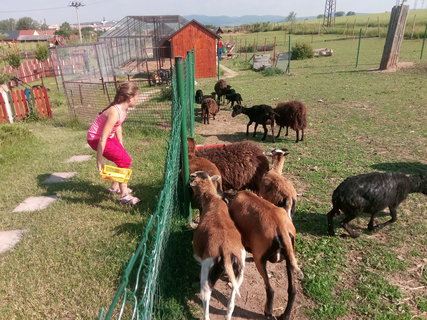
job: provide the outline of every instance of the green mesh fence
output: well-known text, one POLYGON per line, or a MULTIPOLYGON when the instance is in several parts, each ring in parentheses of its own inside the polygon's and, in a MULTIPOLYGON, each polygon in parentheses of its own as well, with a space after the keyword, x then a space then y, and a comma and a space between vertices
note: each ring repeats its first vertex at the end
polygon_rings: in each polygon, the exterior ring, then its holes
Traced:
MULTIPOLYGON (((189 204, 185 202, 185 193, 177 190, 188 190, 188 188, 179 188, 180 178, 181 158, 182 150, 187 147, 186 140, 186 132, 193 132, 194 120, 192 123, 191 117, 194 113, 193 95, 194 89, 194 53, 189 51, 185 61, 182 75, 174 70, 172 78, 172 126, 165 163, 164 184, 155 210, 147 224, 138 247, 132 255, 123 271, 117 291, 107 311, 101 310, 99 320, 120 319, 152 319, 157 310, 159 295, 158 281, 165 248, 168 240, 172 217, 182 209, 189 208, 189 204), (185 131, 181 125, 187 123, 185 131)), ((186 165, 188 173, 188 163, 183 161, 183 173, 186 165)), ((183 214, 189 214, 184 209, 183 214)), ((183 179, 185 184, 187 179, 183 179)))

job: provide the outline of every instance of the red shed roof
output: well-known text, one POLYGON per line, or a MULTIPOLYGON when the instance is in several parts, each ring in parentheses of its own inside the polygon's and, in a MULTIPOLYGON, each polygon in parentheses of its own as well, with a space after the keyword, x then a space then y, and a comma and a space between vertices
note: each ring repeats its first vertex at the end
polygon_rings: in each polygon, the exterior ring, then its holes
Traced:
POLYGON ((198 26, 204 30, 208 33, 212 35, 213 38, 215 38, 219 39, 221 37, 197 21, 193 19, 194 20, 192 20, 181 28, 169 36, 167 39, 168 40, 172 39, 173 37, 179 33, 184 29, 188 27, 189 25, 194 24, 198 26))

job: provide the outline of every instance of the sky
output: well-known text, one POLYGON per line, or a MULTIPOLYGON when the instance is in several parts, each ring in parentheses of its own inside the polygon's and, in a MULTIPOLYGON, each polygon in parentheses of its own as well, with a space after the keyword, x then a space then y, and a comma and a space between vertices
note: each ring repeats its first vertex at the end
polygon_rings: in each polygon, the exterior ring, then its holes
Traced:
MULTIPOLYGON (((274 15, 287 16, 291 11, 295 12, 297 17, 317 16, 324 13, 326 0, 194 0, 89 0, 73 1, 85 4, 77 10, 69 5, 72 1, 56 0, 44 0, 40 1, 28 0, 0 0, 0 21, 12 18, 16 20, 23 17, 29 17, 41 23, 45 22, 49 25, 67 22, 71 24, 77 23, 77 12, 81 23, 105 20, 109 21, 114 20, 118 21, 126 16, 137 15, 182 15, 234 16, 253 15, 274 15)), ((375 13, 390 12, 393 6, 401 0, 336 0, 336 11, 353 11, 359 13, 375 13)), ((409 4, 411 9, 427 9, 427 0, 408 0, 405 4, 409 4)))

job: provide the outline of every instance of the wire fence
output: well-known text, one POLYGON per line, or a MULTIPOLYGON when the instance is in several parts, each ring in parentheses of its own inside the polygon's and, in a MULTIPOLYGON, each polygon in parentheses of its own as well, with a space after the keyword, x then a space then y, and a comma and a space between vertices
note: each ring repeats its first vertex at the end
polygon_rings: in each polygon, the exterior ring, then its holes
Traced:
MULTIPOLYGON (((187 148, 185 133, 189 131, 195 131, 191 128, 194 124, 188 114, 194 114, 193 94, 189 94, 194 82, 194 53, 189 53, 186 58, 183 77, 177 77, 178 72, 173 72, 172 81, 172 108, 173 112, 172 125, 165 164, 164 183, 156 208, 145 227, 143 235, 135 251, 130 258, 128 263, 124 269, 116 294, 113 299, 111 304, 106 312, 102 309, 98 320, 121 319, 141 319, 148 320, 155 316, 159 320, 161 295, 159 288, 158 281, 165 249, 169 236, 172 217, 190 204, 185 202, 185 194, 180 187, 180 181, 186 186, 185 180, 180 180, 181 155, 183 147, 187 148), (187 128, 183 130, 183 124, 188 123, 187 128), (179 91, 179 87, 187 89, 179 91)), ((188 171, 188 169, 183 168, 183 172, 188 171)), ((188 166, 184 161, 183 167, 188 166)))

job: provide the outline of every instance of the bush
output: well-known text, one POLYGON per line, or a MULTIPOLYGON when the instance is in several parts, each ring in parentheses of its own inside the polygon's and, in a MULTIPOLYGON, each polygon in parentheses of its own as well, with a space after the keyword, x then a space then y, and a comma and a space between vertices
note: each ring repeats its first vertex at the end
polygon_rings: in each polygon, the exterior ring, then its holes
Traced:
POLYGON ((298 42, 292 47, 291 51, 292 55, 292 60, 301 60, 314 57, 313 56, 313 49, 311 45, 306 43, 298 43, 298 42))
POLYGON ((284 74, 284 71, 278 68, 272 67, 264 69, 261 73, 264 76, 272 76, 277 75, 284 74))

